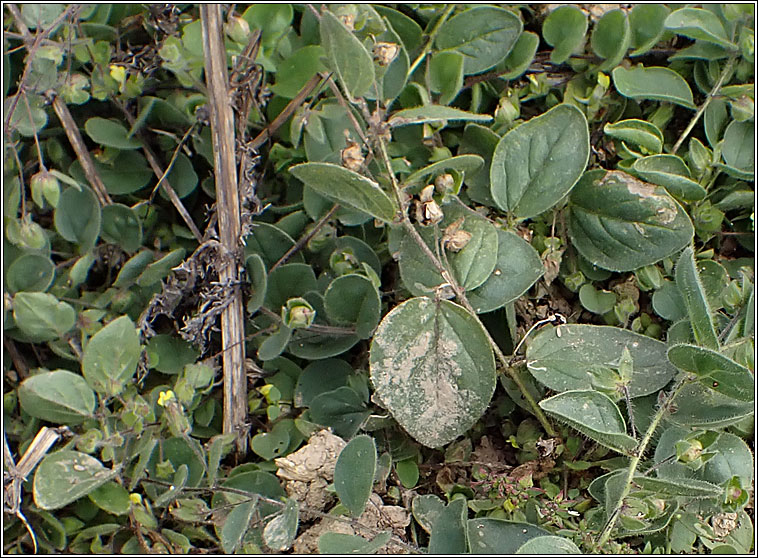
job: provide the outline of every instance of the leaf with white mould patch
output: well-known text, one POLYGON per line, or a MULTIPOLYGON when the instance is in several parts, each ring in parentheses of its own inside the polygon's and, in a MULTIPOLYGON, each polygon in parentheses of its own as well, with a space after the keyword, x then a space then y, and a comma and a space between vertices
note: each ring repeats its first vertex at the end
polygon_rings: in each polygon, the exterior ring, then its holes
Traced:
POLYGON ((495 365, 493 355, 484 331, 472 315, 463 308, 446 300, 435 301, 424 296, 407 300, 386 315, 376 332, 371 347, 370 361, 371 379, 378 396, 401 426, 418 441, 428 447, 439 447, 450 442, 470 428, 481 416, 488 406, 495 388, 495 365))

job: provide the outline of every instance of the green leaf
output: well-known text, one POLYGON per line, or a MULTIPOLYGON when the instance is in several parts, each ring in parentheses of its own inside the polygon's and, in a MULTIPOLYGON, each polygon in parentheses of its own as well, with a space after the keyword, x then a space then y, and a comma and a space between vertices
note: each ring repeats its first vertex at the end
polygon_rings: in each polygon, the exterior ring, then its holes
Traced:
POLYGON ((668 358, 676 367, 695 375, 701 384, 716 392, 739 401, 752 402, 754 399, 755 383, 753 375, 749 369, 714 351, 703 347, 682 344, 673 346, 668 351, 668 358))
POLYGON ((374 66, 372 57, 363 45, 332 12, 327 11, 322 14, 320 22, 320 31, 322 43, 328 57, 331 68, 337 75, 349 97, 356 98, 360 97, 367 93, 375 79, 374 66))
POLYGON ((102 228, 101 235, 104 240, 118 245, 126 252, 133 252, 140 248, 142 241, 142 225, 134 210, 127 206, 120 204, 112 204, 102 208, 102 228))
POLYGON ((638 56, 652 49, 660 40, 664 32, 664 20, 671 10, 663 4, 645 3, 647 4, 636 4, 628 15, 631 33, 631 45, 634 49, 629 56, 638 56))
POLYGON ((626 144, 633 144, 645 152, 653 154, 661 153, 663 145, 663 135, 659 128, 653 124, 649 122, 637 119, 627 119, 614 123, 605 125, 603 129, 604 133, 609 136, 622 141, 626 144))
POLYGON ((690 245, 682 252, 675 269, 675 276, 676 284, 685 304, 695 338, 699 345, 718 351, 719 345, 718 337, 713 325, 712 316, 694 259, 694 253, 690 245))
POLYGON ((117 475, 119 470, 105 468, 101 462, 93 457, 77 451, 63 450, 46 455, 36 470, 33 483, 34 503, 43 510, 51 510, 58 509, 88 494, 117 475))
POLYGON ((186 250, 183 248, 177 248, 164 256, 160 259, 147 265, 143 272, 137 277, 136 282, 140 287, 148 287, 157 283, 166 278, 174 267, 178 266, 183 261, 186 250))
MULTIPOLYGON (((153 172, 149 167, 145 158, 138 151, 124 151, 119 154, 111 164, 105 164, 95 160, 93 161, 95 168, 102 180, 109 194, 114 195, 123 195, 135 192, 146 186, 154 176, 153 172)), ((69 173, 80 183, 88 183, 86 176, 78 160, 73 162, 69 168, 69 173)))
MULTIPOLYGON (((266 223, 254 223, 252 226, 252 233, 245 238, 245 258, 253 254, 258 254, 263 260, 267 268, 271 268, 283 255, 295 245, 295 241, 285 232, 274 225, 266 223)), ((299 252, 295 252, 288 261, 291 263, 300 263, 304 261, 302 254, 299 252)))
POLYGON ((381 318, 381 303, 378 290, 369 279, 361 275, 349 274, 336 278, 331 282, 324 295, 324 303, 329 320, 338 325, 355 325, 357 335, 363 339, 369 338, 381 318))
POLYGON ((53 423, 71 425, 78 424, 93 416, 96 402, 94 393, 81 376, 66 370, 57 370, 49 372, 42 373, 29 377, 21 383, 18 389, 19 402, 24 411, 31 416, 53 423))
POLYGON ((540 407, 563 422, 602 445, 619 452, 628 454, 636 448, 637 441, 626 434, 626 425, 619 409, 613 401, 606 395, 597 391, 587 390, 569 390, 540 401, 540 407))
POLYGON ((411 489, 415 487, 419 479, 419 468, 414 457, 410 459, 406 459, 399 461, 395 464, 395 470, 402 485, 406 488, 411 489))
MULTIPOLYGON (((166 179, 175 191, 179 198, 183 199, 194 191, 198 184, 198 177, 189 158, 184 153, 179 153, 176 158, 172 167, 166 179)), ((168 202, 170 199, 164 187, 160 186, 160 197, 168 202)))
POLYGON ((101 209, 95 194, 88 188, 77 189, 70 187, 62 192, 54 216, 55 228, 63 238, 78 245, 79 252, 83 253, 91 249, 95 244, 100 233, 101 221, 101 209))
POLYGON ((299 263, 282 264, 268 275, 265 302, 267 307, 278 313, 290 298, 301 297, 309 291, 317 290, 317 283, 314 271, 310 265, 299 263))
POLYGON ((39 4, 23 4, 21 7, 21 15, 24 23, 31 29, 36 29, 40 27, 45 28, 50 26, 65 10, 67 4, 49 3, 41 3, 39 4))
POLYGON ((427 533, 431 533, 433 527, 439 515, 445 507, 444 502, 437 496, 433 494, 415 495, 412 504, 412 512, 414 518, 427 533))
POLYGON ((389 542, 392 536, 392 531, 385 531, 380 533, 369 541, 360 536, 335 532, 327 532, 321 535, 318 540, 318 550, 320 554, 330 555, 353 554, 367 555, 376 553, 389 542))
POLYGON ((89 499, 102 510, 114 515, 124 515, 129 512, 131 505, 129 494, 123 486, 113 481, 108 481, 97 488, 88 494, 89 499))
POLYGON ((744 402, 725 396, 698 382, 684 387, 676 399, 677 411, 668 418, 673 422, 688 427, 699 427, 716 428, 737 423, 745 417, 754 412, 754 401, 744 402))
POLYGON ((24 253, 14 261, 8 268, 5 277, 7 291, 12 294, 22 291, 32 292, 33 291, 46 291, 53 281, 55 274, 55 264, 47 257, 40 254, 28 253, 24 253))
MULTIPOLYGON (((498 237, 497 230, 488 220, 458 204, 451 204, 444 207, 445 217, 441 223, 441 227, 448 227, 461 218, 465 219, 459 229, 472 235, 463 248, 456 252, 446 249, 446 255, 458 283, 466 290, 474 289, 482 285, 491 275, 495 268, 498 245, 498 237)), ((412 237, 405 235, 402 240, 399 258, 400 271, 403 282, 408 290, 415 295, 423 295, 445 282, 441 275, 431 264, 427 256, 412 237)), ((419 233, 429 246, 433 247, 434 238, 433 231, 429 228, 420 228, 419 233)))
POLYGON ((631 168, 645 181, 663 186, 674 197, 688 202, 702 200, 706 195, 706 191, 702 186, 692 179, 690 171, 682 159, 674 155, 653 155, 636 159, 631 168))
POLYGON ((34 342, 48 341, 56 339, 62 336, 74 326, 76 319, 76 312, 69 304, 60 301, 52 295, 43 293, 29 292, 18 292, 13 298, 13 318, 17 327, 34 342))
POLYGON ((257 498, 242 502, 233 507, 227 516, 221 528, 220 536, 220 540, 222 548, 226 554, 232 554, 240 544, 252 521, 257 505, 257 498))
POLYGON ((287 550, 291 547, 297 533, 299 509, 298 501, 288 497, 286 504, 281 513, 270 520, 263 530, 263 539, 267 546, 275 551, 282 552, 287 550))
POLYGON ((359 435, 352 439, 342 450, 336 461, 334 472, 334 486, 341 503, 345 506, 354 518, 360 517, 363 512, 371 494, 375 474, 377 455, 374 439, 367 435, 359 435))
POLYGON ((591 37, 591 46, 594 53, 605 60, 599 67, 599 71, 606 71, 618 65, 625 55, 631 39, 630 25, 625 12, 619 9, 606 11, 595 25, 591 37))
POLYGON ((124 263, 115 280, 112 286, 119 288, 130 286, 134 281, 154 259, 154 253, 150 250, 144 249, 130 258, 126 263, 124 263))
POLYGON ((246 9, 242 16, 248 23, 252 29, 260 29, 262 42, 265 45, 273 45, 283 35, 290 29, 294 13, 292 6, 287 4, 255 4, 246 9))
POLYGON ((492 120, 492 116, 464 111, 456 108, 437 105, 422 106, 404 109, 398 111, 392 115, 388 122, 388 126, 395 127, 439 121, 462 120, 478 122, 486 122, 492 120))
POLYGON ((320 59, 325 56, 324 49, 319 45, 307 45, 295 51, 283 61, 277 65, 277 71, 275 75, 275 83, 270 89, 276 94, 289 99, 294 98, 306 83, 315 75, 320 72, 327 71, 320 59))
POLYGON ((551 535, 544 535, 535 537, 527 541, 516 550, 516 554, 544 555, 553 554, 582 554, 581 550, 570 540, 562 537, 551 535))
POLYGON ((519 36, 511 51, 504 61, 498 65, 498 77, 507 80, 512 80, 517 78, 524 74, 534 59, 540 40, 538 35, 530 31, 524 31, 519 36))
POLYGON ((344 438, 349 438, 355 435, 362 423, 371 413, 366 407, 360 395, 353 389, 345 385, 334 390, 325 392, 314 397, 310 403, 310 412, 312 421, 332 428, 335 434, 344 438))
POLYGON ((544 529, 532 524, 493 518, 477 518, 466 521, 467 533, 471 554, 513 554, 525 543, 534 538, 549 535, 544 529))
POLYGON ((634 398, 654 393, 662 388, 673 378, 676 370, 665 362, 666 344, 646 336, 616 327, 573 324, 568 324, 553 328, 547 328, 537 334, 528 347, 526 355, 528 369, 537 380, 555 391, 574 389, 591 389, 593 385, 590 370, 593 366, 618 369, 624 347, 629 350, 633 360, 633 372, 629 388, 630 396, 634 398))
POLYGON ((677 104, 691 109, 695 108, 691 90, 684 78, 672 69, 664 67, 645 67, 641 64, 632 68, 616 67, 612 73, 613 81, 616 88, 621 95, 637 100, 655 100, 677 104))
POLYGON ((348 379, 354 372, 352 368, 346 361, 339 359, 326 359, 312 362, 299 374, 294 391, 294 402, 296 407, 308 407, 313 399, 320 394, 348 385, 348 379))
POLYGON ((276 422, 270 431, 257 434, 252 438, 251 445, 251 450, 264 459, 268 461, 281 456, 285 453, 289 446, 291 438, 291 433, 295 423, 291 420, 276 422))
POLYGON ((649 491, 664 497, 712 498, 718 497, 722 494, 723 490, 720 486, 701 480, 680 478, 676 479, 664 479, 635 475, 633 482, 642 490, 649 491))
POLYGON ((674 283, 666 280, 661 287, 654 292, 652 299, 653 309, 658 315, 667 320, 673 321, 677 321, 687 316, 686 309, 681 293, 674 283))
POLYGON ((251 287, 249 296, 246 307, 248 314, 252 314, 258 310, 264 303, 267 287, 267 281, 266 264, 259 254, 252 254, 246 257, 245 266, 247 273, 247 277, 251 287))
POLYGON ((477 155, 469 154, 463 154, 438 161, 437 161, 415 171, 406 177, 402 184, 409 185, 421 182, 430 176, 444 172, 454 170, 462 173, 466 173, 467 177, 476 173, 483 166, 484 162, 483 158, 477 155))
POLYGON ((458 94, 463 86, 464 66, 464 57, 460 52, 453 50, 435 53, 431 60, 429 69, 430 81, 432 90, 440 93, 439 103, 445 105, 449 104, 458 94))
POLYGON ((630 271, 654 263, 676 252, 688 244, 693 237, 694 229, 684 209, 660 187, 649 185, 621 171, 606 171, 600 169, 586 172, 570 194, 569 233, 576 249, 593 264, 612 271, 630 271))
POLYGON ((85 130, 89 137, 95 142, 105 146, 121 150, 126 150, 137 149, 141 147, 141 142, 137 139, 133 137, 129 137, 129 132, 123 125, 117 122, 100 117, 91 117, 84 123, 85 130))
POLYGON ((453 440, 473 425, 481 416, 489 404, 495 385, 494 359, 484 331, 474 318, 464 308, 445 300, 434 301, 428 298, 421 297, 411 299, 397 306, 385 316, 373 338, 370 355, 370 375, 377 394, 403 428, 426 447, 439 447, 453 440))
POLYGON ((492 273, 483 284, 467 293, 469 301, 477 313, 489 312, 501 307, 517 299, 529 289, 544 274, 544 267, 539 255, 531 245, 515 233, 497 229, 498 239, 497 260, 492 273))
POLYGON ((467 174, 465 178, 466 192, 473 201, 491 207, 496 207, 490 191, 490 169, 495 148, 500 140, 500 136, 489 128, 473 123, 466 125, 462 138, 461 137, 458 151, 459 155, 471 153, 481 156, 484 160, 484 166, 478 171, 467 174))
POLYGON ((84 349, 82 360, 82 369, 84 377, 92 388, 99 393, 111 397, 120 394, 126 383, 134 376, 142 350, 139 341, 139 336, 133 322, 126 315, 114 320, 97 332, 89 341, 84 349))
POLYGON ((377 183, 355 172, 331 163, 312 163, 298 164, 290 168, 291 174, 323 196, 369 214, 380 220, 387 222, 394 221, 396 210, 392 201, 377 183))
POLYGON ((608 291, 595 289, 591 283, 586 283, 579 289, 579 298, 582 305, 585 309, 593 313, 602 315, 612 310, 617 301, 616 295, 608 291))
POLYGON ((282 323, 276 331, 268 335, 258 349, 257 354, 258 359, 262 361, 267 361, 276 358, 282 354, 291 339, 293 330, 282 323))
POLYGON ((453 500, 439 512, 431 528, 428 553, 433 554, 463 554, 467 552, 465 523, 467 515, 467 507, 465 498, 458 498, 453 500))
POLYGON ((466 10, 449 19, 441 26, 435 39, 435 47, 440 50, 454 50, 464 55, 464 71, 466 75, 481 73, 493 67, 506 57, 521 33, 523 26, 518 16, 503 8, 491 6, 477 6, 466 10))
POLYGON ((548 15, 543 24, 542 29, 543 38, 550 46, 554 47, 549 60, 556 65, 564 62, 583 45, 588 25, 586 15, 577 6, 566 5, 557 7, 548 15))
MULTIPOLYGON (((30 137, 38 133, 48 124, 48 117, 46 112, 42 105, 42 100, 40 96, 36 95, 28 94, 29 100, 30 110, 26 110, 25 102, 23 100, 16 103, 16 107, 10 119, 10 128, 17 130, 20 135, 30 137)), ((8 114, 10 107, 16 95, 4 99, 4 114, 8 114)))
POLYGON ((587 121, 583 113, 573 105, 561 104, 517 127, 506 134, 499 142, 494 152, 490 174, 492 196, 499 208, 522 219, 533 217, 549 209, 564 197, 576 183, 587 165, 589 154, 589 134, 587 121))
POLYGON ((722 150, 722 156, 727 165, 736 169, 752 175, 754 171, 754 151, 755 147, 754 130, 754 126, 752 121, 738 121, 734 120, 728 125, 724 134, 724 142, 722 150))
POLYGON ((159 334, 150 338, 146 346, 149 367, 165 374, 175 375, 181 373, 186 365, 194 363, 200 355, 198 351, 188 342, 171 334, 159 334))
POLYGON ((736 45, 729 40, 720 19, 712 12, 705 9, 686 7, 674 11, 666 18, 664 24, 666 28, 689 38, 713 43, 731 49, 738 49, 736 45))

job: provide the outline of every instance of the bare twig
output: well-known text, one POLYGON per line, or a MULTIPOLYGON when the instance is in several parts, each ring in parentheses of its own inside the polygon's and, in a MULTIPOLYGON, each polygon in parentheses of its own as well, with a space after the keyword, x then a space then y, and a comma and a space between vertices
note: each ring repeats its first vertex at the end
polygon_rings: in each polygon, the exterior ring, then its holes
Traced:
MULTIPOLYGON (((220 241, 231 255, 239 254, 241 227, 240 204, 236 173, 234 117, 229 100, 229 88, 221 11, 221 5, 202 4, 200 8, 203 36, 206 82, 208 91, 211 126, 213 138, 214 158, 220 241)), ((247 448, 247 433, 245 427, 247 415, 247 385, 245 371, 244 336, 242 294, 239 285, 239 265, 236 257, 219 269, 220 279, 234 289, 231 303, 224 310, 221 317, 224 385, 224 411, 223 432, 237 434, 237 448, 240 453, 245 453, 247 448)))
POLYGON ((333 216, 339 208, 339 204, 335 203, 329 211, 316 223, 314 227, 300 238, 298 240, 270 269, 269 273, 283 264, 292 256, 303 248, 310 240, 333 216))
POLYGON ((92 187, 101 206, 106 206, 113 203, 106 189, 104 184, 97 171, 89 151, 86 146, 79 130, 66 104, 57 94, 52 101, 53 107, 75 152, 85 174, 92 187))

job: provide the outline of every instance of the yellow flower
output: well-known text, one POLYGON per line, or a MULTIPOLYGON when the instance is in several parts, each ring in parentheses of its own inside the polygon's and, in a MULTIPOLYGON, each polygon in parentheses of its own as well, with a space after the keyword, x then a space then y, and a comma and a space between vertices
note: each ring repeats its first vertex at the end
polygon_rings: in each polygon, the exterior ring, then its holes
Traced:
POLYGON ((165 407, 168 402, 175 399, 175 393, 171 390, 166 391, 161 391, 159 395, 158 401, 158 405, 165 407))
POLYGON ((141 505, 142 503, 142 498, 140 494, 136 493, 131 493, 129 496, 130 501, 134 504, 137 505, 141 505))

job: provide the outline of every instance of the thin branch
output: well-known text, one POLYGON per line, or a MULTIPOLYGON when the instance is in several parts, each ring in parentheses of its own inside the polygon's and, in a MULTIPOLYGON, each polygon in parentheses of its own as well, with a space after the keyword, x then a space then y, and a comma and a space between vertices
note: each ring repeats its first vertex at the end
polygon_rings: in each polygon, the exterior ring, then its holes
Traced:
POLYGON ((339 204, 335 203, 332 207, 315 225, 311 230, 298 239, 297 243, 290 248, 271 268, 268 273, 270 273, 284 263, 296 253, 302 249, 333 216, 339 208, 339 204))

